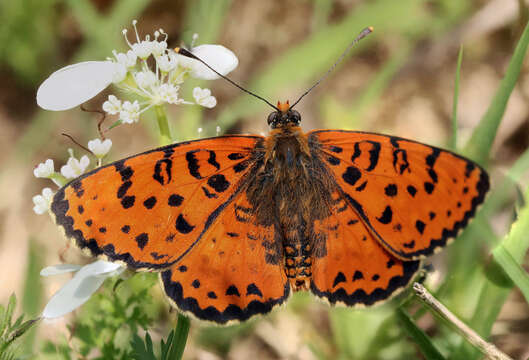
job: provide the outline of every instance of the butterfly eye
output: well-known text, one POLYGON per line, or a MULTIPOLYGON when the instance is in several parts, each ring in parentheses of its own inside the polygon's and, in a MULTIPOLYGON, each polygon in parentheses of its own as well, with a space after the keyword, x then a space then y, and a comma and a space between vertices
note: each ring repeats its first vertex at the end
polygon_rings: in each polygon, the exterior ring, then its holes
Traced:
POLYGON ((270 113, 267 120, 269 126, 275 128, 275 124, 277 123, 278 116, 278 112, 276 111, 271 113, 270 113))
POLYGON ((300 113, 295 110, 290 110, 289 118, 290 122, 294 123, 297 125, 300 123, 301 119, 300 113))

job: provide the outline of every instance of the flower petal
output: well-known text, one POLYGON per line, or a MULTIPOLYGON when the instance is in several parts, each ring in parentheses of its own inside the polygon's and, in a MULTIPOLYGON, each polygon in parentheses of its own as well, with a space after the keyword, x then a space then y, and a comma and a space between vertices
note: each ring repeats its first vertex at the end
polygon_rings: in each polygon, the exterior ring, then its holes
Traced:
MULTIPOLYGON (((238 64, 238 59, 232 51, 221 45, 205 44, 193 48, 191 52, 209 65, 214 69, 223 75, 226 75, 236 68, 238 64)), ((199 79, 208 80, 218 79, 220 77, 217 75, 200 62, 180 55, 179 59, 181 66, 191 68, 191 76, 199 79)))
POLYGON ((70 109, 79 105, 87 101, 95 96, 111 84, 116 67, 116 63, 109 61, 88 61, 67 66, 51 74, 40 86, 37 92, 37 103, 42 109, 57 111, 70 109))
POLYGON ((57 264, 59 265, 50 266, 43 268, 40 273, 41 276, 50 276, 62 274, 72 272, 78 271, 81 267, 80 265, 74 264, 57 264))
POLYGON ((41 316, 49 319, 63 316, 85 303, 91 296, 102 284, 107 277, 113 275, 124 267, 120 265, 100 260, 82 267, 69 282, 64 285, 51 299, 46 306, 41 316))

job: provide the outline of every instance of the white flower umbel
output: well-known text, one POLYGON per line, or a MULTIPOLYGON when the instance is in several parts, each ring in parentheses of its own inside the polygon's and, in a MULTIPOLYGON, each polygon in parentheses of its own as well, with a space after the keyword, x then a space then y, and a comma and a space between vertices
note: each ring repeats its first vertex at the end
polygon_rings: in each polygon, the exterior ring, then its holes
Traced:
POLYGON ((121 265, 101 260, 99 260, 84 266, 65 264, 48 267, 43 269, 40 274, 46 276, 61 274, 69 272, 76 272, 72 279, 68 282, 56 293, 53 296, 45 307, 41 317, 47 319, 51 319, 61 317, 74 310, 86 302, 99 288, 107 278, 121 274, 125 268, 121 265))
POLYGON ((109 139, 104 139, 106 140, 102 141, 99 139, 93 139, 95 140, 90 140, 88 143, 88 149, 99 159, 100 159, 107 155, 110 150, 112 145, 112 141, 109 139))
POLYGON ((47 159, 44 163, 40 163, 34 170, 34 176, 38 178, 49 178, 55 173, 54 168, 54 163, 52 159, 47 159))
MULTIPOLYGON (((217 101, 212 97, 203 98, 200 102, 187 101, 179 97, 179 88, 189 76, 204 80, 218 79, 217 75, 198 61, 179 55, 173 50, 167 48, 167 34, 161 29, 155 31, 153 39, 148 35, 141 39, 136 26, 137 22, 133 21, 135 42, 131 42, 127 36, 127 30, 123 30, 124 37, 130 49, 125 53, 113 52, 113 57, 105 61, 94 61, 70 65, 52 74, 40 87, 37 94, 37 103, 43 108, 50 110, 65 110, 79 105, 93 97, 112 83, 119 89, 134 96, 138 102, 123 101, 112 95, 103 105, 103 110, 110 115, 120 114, 121 123, 135 123, 142 113, 151 107, 166 103, 173 104, 199 104, 206 107, 214 107, 217 101), (150 61, 151 56, 155 61, 150 61), (149 64, 153 64, 152 69, 149 64)), ((238 59, 230 50, 220 45, 205 44, 190 48, 189 51, 208 63, 213 68, 225 76, 238 66, 238 59)), ((193 44, 198 36, 194 36, 193 44)))
POLYGON ((83 174, 90 163, 88 156, 84 155, 79 160, 74 157, 72 149, 69 149, 70 157, 67 162, 67 164, 61 167, 61 174, 66 178, 75 178, 83 174))
POLYGON ((217 102, 215 97, 211 95, 211 91, 208 89, 202 89, 199 87, 195 87, 193 91, 193 96, 197 104, 208 108, 212 108, 215 107, 217 102))
POLYGON ((42 194, 41 195, 37 195, 32 198, 34 204, 33 211, 37 214, 43 214, 48 211, 54 194, 52 190, 47 187, 42 190, 42 194))

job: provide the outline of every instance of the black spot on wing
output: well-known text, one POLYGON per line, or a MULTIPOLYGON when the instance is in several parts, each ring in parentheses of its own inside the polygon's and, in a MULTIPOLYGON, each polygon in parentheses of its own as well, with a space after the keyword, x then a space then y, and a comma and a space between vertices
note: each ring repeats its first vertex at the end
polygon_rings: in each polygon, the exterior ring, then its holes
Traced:
POLYGON ((213 151, 209 151, 209 154, 208 163, 213 166, 218 170, 220 170, 220 165, 216 160, 216 153, 213 151))
POLYGON ((237 287, 234 285, 230 285, 227 289, 225 294, 227 295, 231 295, 240 297, 240 294, 237 287))
POLYGON ((165 159, 158 160, 155 165, 153 177, 154 181, 155 180, 162 185, 168 184, 171 180, 172 174, 172 160, 167 158, 163 158, 165 159))
POLYGON ((187 234, 191 232, 195 227, 195 226, 189 224, 184 218, 182 214, 178 214, 180 215, 176 218, 175 227, 177 231, 183 234, 187 234))
POLYGON ((413 186, 411 185, 410 184, 407 188, 408 193, 413 197, 415 197, 416 193, 417 193, 417 189, 413 186))
POLYGON ((130 231, 130 226, 128 225, 124 225, 121 229, 122 232, 126 234, 128 234, 130 231))
POLYGON ((352 281, 361 280, 359 279, 364 279, 364 276, 362 272, 358 270, 356 270, 353 276, 352 281))
POLYGON ((251 294, 259 296, 259 297, 263 297, 262 293, 255 283, 252 283, 247 286, 247 291, 246 296, 251 295, 251 294))
POLYGON ((338 273, 335 278, 333 282, 333 287, 334 287, 343 282, 346 282, 346 278, 343 272, 338 272, 338 273))
POLYGON ((390 197, 395 197, 397 194, 397 185, 395 184, 388 184, 385 188, 385 194, 390 197))
POLYGON ((357 181, 361 178, 361 173, 359 169, 354 166, 349 166, 343 174, 342 177, 347 184, 354 186, 357 181))
POLYGON ((204 195, 208 198, 218 198, 218 195, 209 191, 206 187, 202 186, 201 188, 204 193, 204 195))
POLYGON ((197 179, 202 179, 202 177, 199 172, 198 160, 195 156, 195 153, 199 150, 194 150, 186 153, 186 158, 189 174, 197 179))
POLYGON ((171 194, 168 199, 168 205, 172 207, 177 207, 181 205, 184 199, 181 195, 175 194, 171 194))
POLYGON ((245 158, 245 155, 240 153, 232 153, 228 155, 228 159, 233 160, 239 160, 245 158))
POLYGON ((126 193, 128 190, 132 185, 132 181, 129 180, 121 184, 117 192, 117 198, 121 199, 122 198, 126 195, 126 193))
POLYGON ((137 243, 138 246, 142 251, 147 244, 149 239, 149 238, 147 233, 143 233, 137 236, 136 236, 135 240, 137 243))
POLYGON ((130 207, 134 206, 135 200, 135 196, 125 196, 121 201, 122 207, 125 209, 132 208, 130 207))
POLYGON ((227 180, 225 176, 221 174, 216 174, 208 178, 207 182, 209 186, 215 190, 217 192, 223 192, 229 188, 230 184, 227 180))
POLYGON ((415 224, 415 226, 417 230, 420 234, 422 234, 424 233, 425 225, 426 227, 425 223, 420 220, 417 220, 415 224))
POLYGON ((157 201, 156 197, 152 196, 151 196, 143 202, 144 207, 148 209, 152 209, 155 205, 157 201))
POLYGON ((378 221, 383 224, 388 224, 392 221, 392 217, 393 213, 391 208, 390 206, 386 206, 381 216, 376 218, 378 221))

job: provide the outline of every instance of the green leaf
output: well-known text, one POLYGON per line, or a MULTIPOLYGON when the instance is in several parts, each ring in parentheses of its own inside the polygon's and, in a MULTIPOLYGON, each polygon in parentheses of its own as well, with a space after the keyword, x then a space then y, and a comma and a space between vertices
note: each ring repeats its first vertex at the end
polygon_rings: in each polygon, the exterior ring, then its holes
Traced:
POLYGON ((520 289, 526 300, 529 304, 529 276, 520 265, 508 250, 502 245, 504 244, 499 244, 493 251, 493 255, 495 260, 502 268, 516 286, 520 289))
POLYGON ((474 131, 464 150, 465 155, 483 165, 487 162, 492 145, 497 132, 498 127, 502 119, 510 96, 518 79, 529 42, 529 24, 527 24, 523 33, 517 45, 504 77, 487 111, 474 131))
POLYGON ((436 347, 431 340, 415 323, 410 317, 402 308, 398 308, 396 311, 397 316, 401 324, 405 330, 408 336, 412 338, 419 349, 426 359, 431 360, 443 360, 445 359, 436 347))
POLYGON ((168 359, 172 359, 179 360, 181 359, 184 351, 188 336, 190 327, 190 320, 185 316, 179 313, 172 346, 169 353, 168 359))
POLYGON ((452 134, 450 139, 449 146, 455 152, 457 148, 457 136, 458 122, 457 115, 459 94, 460 72, 462 64, 463 54, 463 46, 461 45, 458 57, 454 87, 453 105, 452 118, 452 134))

